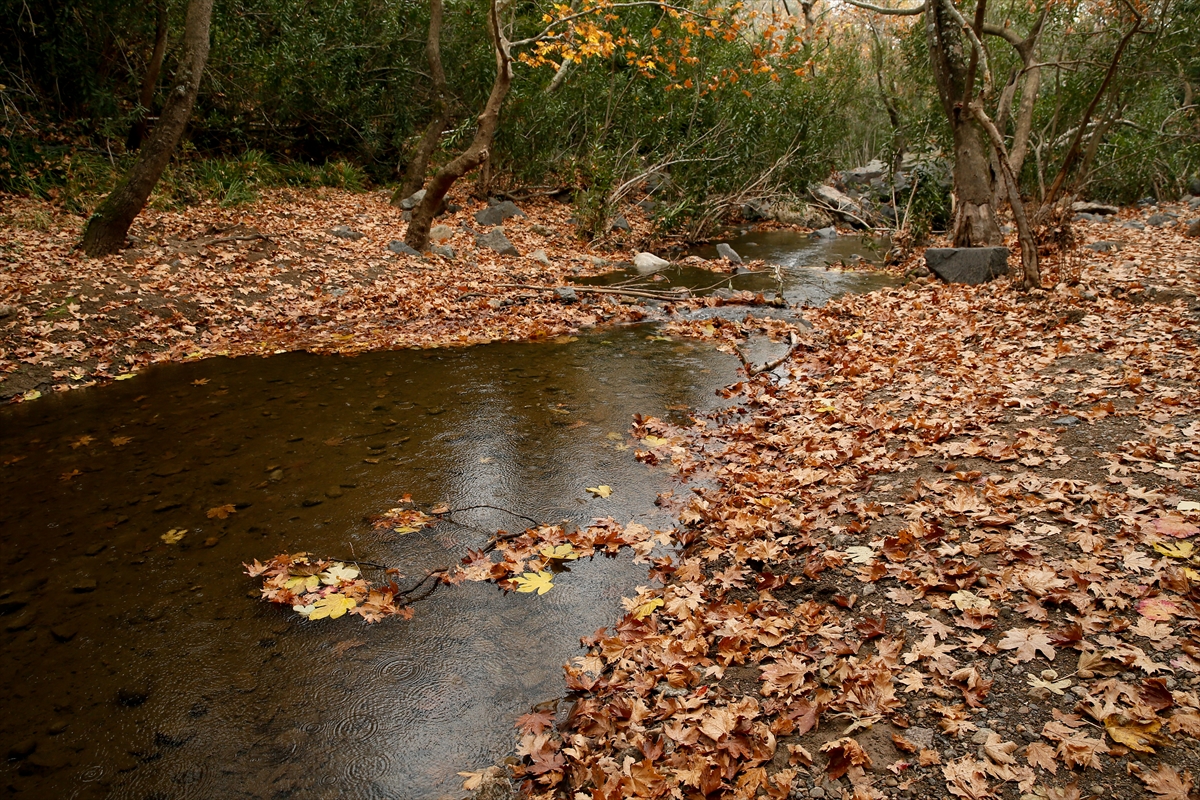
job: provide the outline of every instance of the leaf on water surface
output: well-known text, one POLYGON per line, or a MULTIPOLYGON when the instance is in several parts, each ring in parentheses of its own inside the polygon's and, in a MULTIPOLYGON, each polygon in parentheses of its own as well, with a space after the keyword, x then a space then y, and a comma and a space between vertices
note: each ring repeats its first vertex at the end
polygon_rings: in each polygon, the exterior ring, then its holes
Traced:
POLYGON ((132 437, 126 436, 118 436, 110 438, 111 445, 115 447, 122 447, 132 441, 132 437))
POLYGON ((531 593, 535 592, 539 595, 545 594, 554 586, 552 573, 545 570, 537 572, 527 572, 520 576, 513 579, 516 584, 516 591, 522 593, 531 593))
POLYGON ((319 575, 295 575, 286 581, 285 586, 288 590, 297 593, 315 592, 320 586, 321 582, 319 575))
POLYGON ((540 549, 540 554, 546 558, 550 559, 565 560, 574 560, 578 558, 578 554, 572 545, 568 543, 552 546, 547 546, 540 549))
POLYGON ((128 372, 115 377, 115 380, 120 381, 127 380, 132 378, 136 376, 137 372, 128 372))
POLYGON ((171 529, 159 537, 165 544, 176 544, 183 538, 187 531, 186 529, 171 529))
POLYGON ((343 582, 349 582, 354 580, 359 577, 360 573, 356 567, 350 566, 336 561, 332 566, 328 567, 324 572, 320 573, 320 578, 321 582, 327 585, 336 585, 343 582))
POLYGON ((597 497, 602 498, 607 498, 612 494, 612 490, 610 486, 602 484, 596 487, 586 487, 585 491, 592 494, 597 497))
POLYGON ((203 386, 209 383, 210 379, 206 378, 201 378, 192 381, 191 384, 198 387, 203 386))
POLYGON ((208 519, 226 519, 232 514, 236 513, 236 509, 234 504, 227 504, 211 508, 207 512, 208 519))
POLYGON ((355 608, 357 601, 342 594, 335 592, 319 599, 314 604, 303 606, 294 606, 294 610, 310 619, 319 619, 326 618, 337 619, 344 615, 351 609, 355 608))

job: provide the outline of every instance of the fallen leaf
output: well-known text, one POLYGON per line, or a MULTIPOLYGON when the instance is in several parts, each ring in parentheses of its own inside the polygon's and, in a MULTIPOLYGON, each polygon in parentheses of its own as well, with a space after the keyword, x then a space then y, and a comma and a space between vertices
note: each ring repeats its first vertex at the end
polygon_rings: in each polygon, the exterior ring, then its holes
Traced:
POLYGON ((554 586, 552 572, 543 570, 538 572, 527 572, 513 579, 517 586, 516 591, 522 593, 531 593, 535 592, 539 595, 545 594, 554 586))
POLYGON ((597 497, 606 498, 610 496, 612 492, 612 490, 610 486, 602 484, 596 487, 587 487, 585 491, 592 494, 597 497))
POLYGON ((1170 742, 1158 734, 1162 724, 1156 720, 1147 723, 1127 722, 1122 723, 1118 715, 1113 715, 1104 720, 1106 732, 1113 741, 1126 746, 1135 751, 1146 753, 1155 753, 1154 746, 1164 746, 1170 742))
POLYGON ((355 608, 357 601, 340 593, 335 592, 319 599, 314 604, 293 608, 299 613, 313 620, 325 618, 336 619, 344 615, 351 609, 355 608))
POLYGON ((1151 792, 1160 796, 1165 800, 1187 800, 1193 787, 1193 780, 1190 772, 1185 771, 1182 776, 1172 767, 1167 764, 1160 764, 1158 769, 1153 772, 1143 772, 1139 776, 1142 781, 1151 792))
POLYGON ((211 508, 207 512, 208 519, 226 519, 232 514, 236 513, 236 509, 234 504, 228 504, 211 508))
POLYGON ((1154 597, 1144 598, 1138 602, 1137 607, 1139 613, 1148 619, 1156 621, 1169 621, 1181 612, 1179 606, 1166 597, 1160 595, 1154 597))
POLYGON ((664 602, 661 598, 654 598, 638 606, 634 611, 634 615, 636 619, 644 619, 652 614, 658 608, 663 606, 664 602))
POLYGON ((565 560, 574 560, 578 558, 578 554, 570 543, 553 546, 547 546, 540 549, 539 552, 542 556, 548 559, 565 560))
POLYGON ((183 538, 187 531, 186 529, 171 529, 160 536, 160 539, 167 544, 176 544, 183 538))

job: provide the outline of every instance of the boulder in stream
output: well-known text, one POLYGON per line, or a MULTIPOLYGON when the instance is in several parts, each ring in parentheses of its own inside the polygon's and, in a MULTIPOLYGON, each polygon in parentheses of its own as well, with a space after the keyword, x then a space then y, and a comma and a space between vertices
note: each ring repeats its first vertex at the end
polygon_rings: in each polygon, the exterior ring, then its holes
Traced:
POLYGON ((928 248, 925 253, 925 261, 929 269, 943 281, 947 283, 981 284, 1008 273, 1008 262, 1009 250, 1005 247, 979 247, 975 248, 928 248))
POLYGON ((720 258, 731 263, 738 264, 742 264, 743 260, 740 256, 729 244, 723 242, 716 245, 717 252, 720 258))
POLYGON ((633 263, 636 270, 641 274, 645 275, 657 272, 669 266, 670 262, 655 255, 647 252, 642 252, 635 255, 633 259, 633 263))

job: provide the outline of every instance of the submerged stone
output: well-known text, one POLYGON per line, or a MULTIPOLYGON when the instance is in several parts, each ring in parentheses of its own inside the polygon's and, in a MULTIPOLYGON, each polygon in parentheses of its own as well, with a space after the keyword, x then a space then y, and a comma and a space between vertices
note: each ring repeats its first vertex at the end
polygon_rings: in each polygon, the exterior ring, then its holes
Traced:
POLYGON ((739 254, 728 244, 723 242, 716 245, 717 254, 723 259, 734 264, 739 264, 743 263, 739 254))

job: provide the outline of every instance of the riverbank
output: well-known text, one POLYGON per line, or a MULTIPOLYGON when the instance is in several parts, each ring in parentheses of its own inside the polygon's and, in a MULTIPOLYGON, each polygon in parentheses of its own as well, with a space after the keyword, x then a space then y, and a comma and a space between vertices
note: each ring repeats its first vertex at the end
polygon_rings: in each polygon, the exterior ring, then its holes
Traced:
POLYGON ((1053 267, 1079 283, 1026 295, 1001 282, 977 287, 925 283, 839 299, 807 314, 813 327, 788 365, 730 388, 733 410, 680 426, 641 419, 639 458, 675 471, 693 485, 659 500, 683 522, 680 557, 655 567, 665 584, 643 590, 616 625, 585 640, 589 650, 565 669, 573 700, 555 718, 523 717, 517 776, 539 798, 583 790, 599 797, 667 797, 677 785, 700 796, 802 798, 972 798, 1191 797, 1200 765, 1200 552, 1193 547, 1200 530, 1200 247, 1177 226, 1154 227, 1127 210, 1120 219, 1078 223, 1087 245, 1053 267))
POLYGON ((593 252, 573 235, 569 206, 551 202, 521 204, 526 214, 504 220, 504 231, 522 256, 504 256, 476 244, 476 235, 490 230, 472 217, 486 205, 461 199, 465 208, 439 219, 453 257, 434 255, 424 258, 388 250, 404 233, 403 211, 388 204, 386 194, 323 189, 300 192, 273 189, 252 205, 226 210, 212 203, 177 212, 146 210, 130 231, 134 246, 117 256, 88 260, 76 247, 84 219, 30 198, 4 197, 0 257, 0 400, 107 383, 153 363, 302 350, 323 353, 349 353, 392 348, 448 346, 554 337, 606 322, 636 321, 643 312, 615 295, 585 297, 582 302, 517 286, 556 286, 574 278, 612 270, 614 261, 628 261, 649 234, 649 222, 632 212, 627 215, 631 229, 610 235, 605 252, 593 252))

